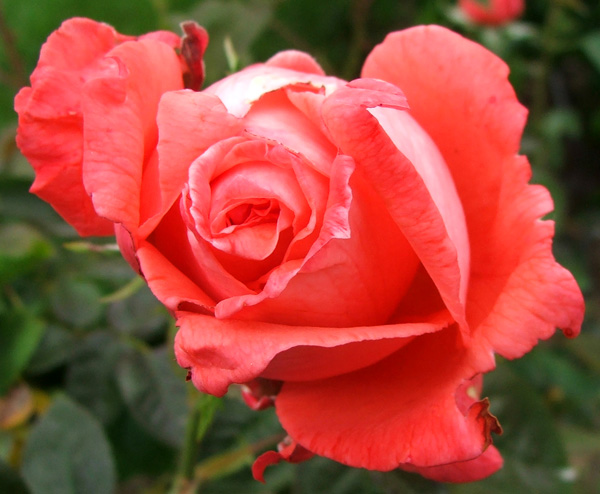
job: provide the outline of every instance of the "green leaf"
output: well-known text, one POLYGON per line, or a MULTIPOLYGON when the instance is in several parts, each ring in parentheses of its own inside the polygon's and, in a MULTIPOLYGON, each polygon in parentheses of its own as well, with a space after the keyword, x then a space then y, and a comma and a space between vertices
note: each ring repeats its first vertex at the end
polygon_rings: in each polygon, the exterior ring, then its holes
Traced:
POLYGON ((103 424, 107 424, 114 420, 123 407, 118 388, 114 378, 114 370, 125 346, 119 342, 110 334, 106 332, 96 332, 91 334, 79 343, 76 348, 72 351, 73 355, 66 376, 66 389, 67 393, 89 409, 103 424))
POLYGON ((137 422, 156 438, 173 447, 179 448, 182 444, 184 439, 187 410, 185 381, 183 375, 177 375, 173 369, 172 355, 165 351, 158 351, 152 352, 131 349, 122 355, 116 369, 117 382, 123 398, 130 412, 137 422))
POLYGON ((0 225, 0 282, 4 283, 8 283, 15 279, 35 270, 41 261, 45 260, 52 255, 53 251, 52 247, 37 230, 25 224, 13 223, 0 225))
POLYGON ((109 444, 99 423, 84 409, 65 396, 59 396, 53 402, 47 413, 32 430, 26 443, 23 458, 23 475, 33 494, 113 494, 116 486, 116 473, 109 444))
POLYGON ((112 303, 107 307, 107 318, 113 328, 123 334, 132 336, 147 341, 164 341, 164 336, 172 318, 147 287, 141 277, 135 277, 136 292, 125 298, 112 303))
MULTIPOLYGON (((10 218, 11 221, 19 221, 26 222, 37 227, 39 231, 55 235, 74 236, 75 232, 72 227, 65 223, 57 213, 53 210, 51 206, 32 194, 28 192, 31 185, 31 179, 14 178, 3 177, 0 181, 0 216, 10 218)), ((12 102, 11 100, 11 112, 12 110, 12 102)))
MULTIPOLYGON (((310 493, 347 494, 353 494, 359 492, 362 494, 382 494, 387 491, 373 483, 368 471, 358 469, 348 468, 348 467, 324 458, 314 458, 297 466, 297 483, 301 486, 302 492, 310 493)), ((395 492, 409 493, 412 491, 406 490, 396 490, 395 492)), ((430 491, 418 491, 422 494, 430 491)), ((278 467, 271 467, 272 470, 278 467)), ((270 471, 266 474, 270 476, 270 471)))
POLYGON ((124 409, 116 420, 109 425, 108 430, 109 438, 113 446, 115 459, 118 469, 119 477, 124 479, 134 476, 144 475, 151 476, 156 476, 174 469, 176 456, 172 448, 157 440, 136 422, 128 411, 124 409))
POLYGON ((600 73, 600 30, 596 30, 587 35, 582 39, 581 43, 581 47, 583 52, 588 58, 591 63, 597 72, 600 73))
POLYGON ((29 362, 26 370, 27 374, 41 374, 52 370, 67 362, 72 355, 75 343, 75 339, 72 333, 61 327, 54 325, 50 325, 46 329, 41 340, 29 362))
POLYGON ((95 284, 85 281, 80 281, 68 278, 63 278, 59 282, 52 294, 51 301, 54 312, 61 321, 78 329, 90 326, 98 320, 102 313, 101 294, 99 289, 95 284))
POLYGON ((4 395, 25 368, 37 346, 44 332, 44 324, 25 308, 14 308, 0 314, 1 329, 0 334, 0 395, 4 395))

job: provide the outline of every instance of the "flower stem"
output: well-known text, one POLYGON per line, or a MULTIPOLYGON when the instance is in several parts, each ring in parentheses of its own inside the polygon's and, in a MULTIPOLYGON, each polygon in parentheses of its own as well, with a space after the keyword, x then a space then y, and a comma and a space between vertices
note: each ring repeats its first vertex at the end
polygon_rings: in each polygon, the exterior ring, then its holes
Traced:
POLYGON ((214 418, 214 413, 216 409, 216 404, 219 400, 209 395, 202 394, 196 401, 190 413, 186 428, 184 442, 178 467, 170 492, 170 494, 192 494, 195 490, 193 479, 197 448, 198 444, 214 418))

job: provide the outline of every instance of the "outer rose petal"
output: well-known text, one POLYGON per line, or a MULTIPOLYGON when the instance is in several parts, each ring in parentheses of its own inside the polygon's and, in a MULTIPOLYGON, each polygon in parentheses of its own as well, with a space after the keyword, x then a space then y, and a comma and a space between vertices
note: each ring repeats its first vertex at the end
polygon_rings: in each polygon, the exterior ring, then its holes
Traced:
MULTIPOLYGON (((180 366, 190 369, 193 383, 201 391, 220 396, 224 394, 230 384, 247 382, 257 377, 264 371, 275 356, 287 350, 302 346, 307 352, 303 355, 312 359, 302 361, 301 354, 296 353, 299 374, 304 374, 304 378, 313 379, 353 370, 375 362, 404 345, 414 336, 437 331, 447 326, 449 319, 447 313, 435 314, 418 323, 394 324, 379 326, 355 327, 346 329, 317 327, 291 326, 254 321, 224 320, 191 312, 179 311, 177 315, 178 332, 175 341, 175 353, 180 366), (339 366, 326 365, 335 361, 339 366), (343 348, 348 344, 354 344, 349 348, 343 348)), ((274 368, 268 378, 277 378, 278 369, 274 368)), ((290 359, 281 367, 285 369, 295 362, 290 359)), ((167 283, 168 278, 162 276, 162 280, 167 283)))
POLYGON ((467 304, 468 324, 493 344, 496 351, 512 359, 526 352, 541 338, 548 338, 558 325, 570 336, 578 334, 583 316, 583 298, 572 276, 554 261, 551 250, 552 225, 538 219, 552 209, 552 202, 543 187, 527 185, 531 172, 526 159, 517 155, 526 114, 507 80, 508 68, 500 59, 482 47, 444 28, 428 25, 390 34, 368 57, 363 69, 363 76, 381 78, 397 85, 404 91, 411 106, 410 113, 435 141, 451 171, 465 212, 471 248, 471 273, 467 304))
POLYGON ((402 464, 401 468, 405 470, 418 473, 427 478, 441 482, 451 482, 458 483, 475 481, 483 479, 491 475, 497 471, 502 467, 503 461, 501 456, 497 449, 493 446, 489 446, 481 455, 474 459, 444 465, 420 468, 402 464))
POLYGON ((22 88, 15 99, 15 109, 19 115, 19 126, 17 134, 17 144, 36 171, 36 178, 32 186, 31 191, 52 205, 62 217, 82 235, 110 235, 113 231, 113 225, 96 214, 91 201, 83 186, 81 172, 83 124, 80 105, 80 91, 88 74, 81 76, 80 72, 93 65, 111 49, 118 44, 132 38, 118 34, 112 27, 86 19, 75 18, 64 22, 58 30, 51 34, 41 50, 39 62, 31 77, 32 88, 22 88))
POLYGON ((456 394, 462 382, 477 373, 493 368, 493 358, 488 348, 472 346, 464 348, 460 331, 455 326, 445 330, 419 336, 410 343, 384 360, 351 373, 326 379, 306 382, 285 382, 275 402, 277 413, 283 427, 291 437, 310 451, 351 466, 387 471, 408 464, 418 467, 430 467, 478 458, 491 442, 490 432, 500 430, 496 419, 488 413, 486 401, 474 402, 464 413, 459 407, 456 394))
MULTIPOLYGON (((459 239, 458 245, 466 245, 466 232, 460 218, 462 211, 455 193, 442 200, 433 199, 432 194, 438 191, 443 194, 448 190, 453 192, 453 183, 445 181, 443 187, 429 190, 420 161, 410 162, 367 108, 402 108, 402 104, 393 106, 392 93, 402 94, 397 88, 390 90, 391 85, 380 81, 372 92, 365 89, 373 82, 358 80, 332 94, 323 104, 323 120, 342 151, 355 159, 358 167, 384 201, 392 218, 401 230, 437 286, 445 303, 461 327, 465 327, 465 299, 468 280, 468 251, 459 254, 452 239, 459 239), (448 222, 446 211, 442 214, 438 208, 438 203, 449 203, 452 207, 451 212, 460 219, 454 223, 448 222), (376 93, 382 94, 378 99, 376 93), (455 231, 449 232, 453 226, 455 231)), ((443 181, 445 164, 436 162, 439 176, 443 181)), ((434 146, 430 141, 425 145, 434 146)))
POLYGON ((84 121, 84 153, 83 174, 84 184, 91 197, 98 214, 116 223, 122 223, 129 231, 135 231, 140 223, 140 196, 143 167, 154 151, 157 141, 156 113, 161 96, 168 91, 182 89, 183 83, 179 59, 172 47, 161 42, 148 39, 140 41, 124 43, 107 54, 115 60, 114 70, 105 77, 99 77, 87 83, 83 99, 84 121))
POLYGON ((292 463, 297 463, 308 460, 314 456, 314 453, 307 450, 300 445, 294 442, 291 438, 287 437, 283 441, 279 443, 277 452, 273 451, 268 451, 264 453, 256 459, 252 467, 253 477, 257 480, 264 483, 264 471, 267 466, 278 463, 283 460, 292 463))
POLYGON ((139 195, 142 167, 150 158, 157 139, 155 119, 157 102, 162 92, 182 88, 182 65, 175 50, 181 39, 173 33, 163 31, 145 34, 138 42, 134 37, 120 35, 112 27, 87 19, 75 18, 64 22, 58 30, 52 33, 42 48, 38 64, 31 77, 32 87, 22 89, 15 99, 15 108, 19 114, 18 145, 36 171, 36 179, 30 190, 50 203, 82 235, 103 235, 113 233, 112 221, 123 222, 131 230, 137 226, 140 206, 139 195), (123 177, 130 178, 125 187, 121 187, 123 177), (96 204, 91 200, 90 195, 95 195, 96 204))

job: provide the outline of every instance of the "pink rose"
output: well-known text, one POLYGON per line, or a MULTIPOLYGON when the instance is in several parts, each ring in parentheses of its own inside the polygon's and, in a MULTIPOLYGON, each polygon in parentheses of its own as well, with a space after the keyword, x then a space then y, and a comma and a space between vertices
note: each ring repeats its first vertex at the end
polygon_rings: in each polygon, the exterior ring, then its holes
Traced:
POLYGON ((525 7, 524 0, 459 0, 459 7, 471 21, 482 24, 497 25, 504 24, 514 20, 521 16, 525 7))
MULTIPOLYGON (((102 162, 103 175, 84 167, 83 178, 98 214, 124 225, 117 230, 123 253, 145 278, 153 292, 177 317, 176 357, 198 389, 221 397, 233 383, 243 384, 245 401, 256 410, 273 404, 288 437, 277 452, 267 452, 256 461, 254 475, 260 479, 266 466, 281 460, 302 461, 315 453, 355 467, 382 470, 401 468, 443 481, 471 481, 490 475, 502 465, 490 433, 502 430, 481 394, 482 374, 494 369, 494 354, 517 359, 560 327, 568 337, 577 336, 583 315, 583 298, 571 274, 555 262, 552 253, 553 222, 540 220, 553 206, 546 188, 527 184, 531 174, 527 158, 517 155, 526 115, 507 79, 508 67, 487 50, 443 28, 430 25, 390 34, 367 58, 361 79, 349 82, 325 75, 313 59, 300 52, 284 52, 218 82, 200 93, 186 90, 164 92, 157 107, 157 156, 132 177, 119 160, 102 162)), ((128 124, 114 120, 103 139, 123 146, 128 124)), ((107 87, 98 105, 113 95, 107 87)))
MULTIPOLYGON (((58 30, 52 33, 41 51, 39 62, 31 77, 31 87, 23 88, 15 98, 15 108, 19 116, 17 144, 37 172, 31 191, 48 202, 82 235, 114 235, 114 224, 133 219, 136 215, 133 211, 140 203, 138 181, 144 169, 155 157, 155 147, 157 139, 156 114, 159 99, 165 91, 183 89, 185 76, 193 85, 201 75, 201 51, 193 60, 177 53, 182 45, 182 39, 174 33, 162 31, 147 34, 137 38, 119 34, 111 26, 82 18, 74 18, 64 22, 58 30), (128 195, 120 195, 126 189, 128 195)), ((187 35, 204 37, 199 46, 207 44, 205 31, 188 24, 187 35)))

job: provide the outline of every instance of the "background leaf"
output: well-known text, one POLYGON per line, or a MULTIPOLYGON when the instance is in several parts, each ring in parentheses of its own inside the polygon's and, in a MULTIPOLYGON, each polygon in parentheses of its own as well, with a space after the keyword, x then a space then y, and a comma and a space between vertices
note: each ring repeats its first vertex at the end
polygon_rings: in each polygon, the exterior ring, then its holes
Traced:
POLYGON ((0 360, 0 396, 4 395, 8 390, 10 386, 25 368, 43 334, 43 323, 25 308, 14 308, 0 313, 0 320, 2 327, 0 334, 0 348, 3 354, 0 360))
POLYGON ((47 413, 31 432, 25 447, 23 474, 32 494, 113 494, 116 484, 115 469, 109 444, 99 423, 86 411, 65 396, 59 396, 53 402, 47 413))
POLYGON ((158 439, 173 447, 181 446, 184 438, 185 420, 187 413, 184 372, 178 376, 172 371, 171 360, 165 350, 150 351, 134 349, 130 349, 121 355, 116 370, 119 388, 122 396, 131 414, 139 424, 158 439))

